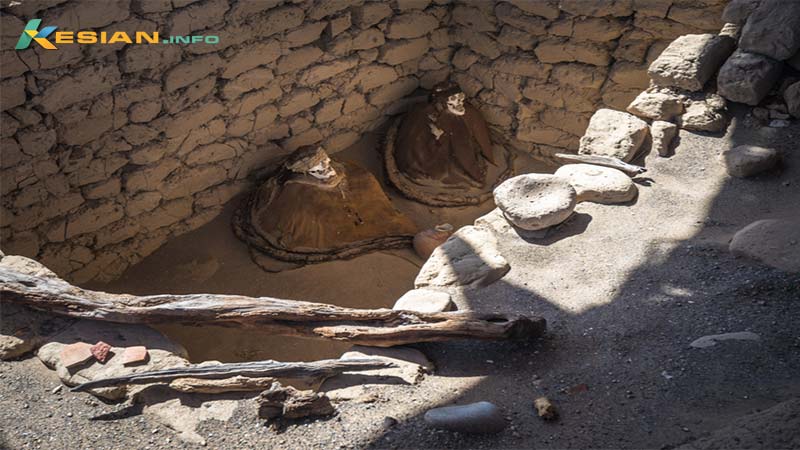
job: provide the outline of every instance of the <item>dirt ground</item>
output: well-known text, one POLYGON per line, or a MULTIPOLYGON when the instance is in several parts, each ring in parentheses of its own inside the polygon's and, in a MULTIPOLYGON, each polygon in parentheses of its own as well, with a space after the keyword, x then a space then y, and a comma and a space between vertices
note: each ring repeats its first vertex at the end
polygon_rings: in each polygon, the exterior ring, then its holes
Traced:
MULTIPOLYGON (((438 370, 418 384, 378 384, 365 386, 356 400, 339 403, 337 415, 327 420, 300 422, 277 434, 262 425, 252 410, 242 406, 228 422, 208 421, 199 429, 208 448, 674 448, 685 444, 695 448, 796 448, 800 439, 797 422, 800 392, 800 275, 791 275, 730 255, 726 244, 737 230, 757 219, 800 216, 800 124, 785 129, 747 128, 736 118, 725 136, 705 136, 682 131, 680 144, 671 158, 646 157, 647 174, 639 179, 639 198, 628 205, 579 204, 576 215, 543 240, 527 242, 512 234, 499 236, 501 251, 513 268, 503 279, 484 289, 453 292, 459 308, 545 316, 550 327, 547 337, 536 342, 427 344, 416 346, 433 360, 438 370), (431 407, 490 400, 504 410, 511 427, 496 436, 469 436, 427 428, 421 415, 431 407), (783 167, 754 180, 729 179, 716 158, 723 148, 744 143, 774 146, 786 155, 783 167), (760 341, 727 341, 705 349, 689 348, 689 343, 703 335, 749 330, 760 335, 760 341), (547 395, 560 411, 561 418, 552 424, 537 419, 531 403, 538 396, 547 395), (397 425, 385 426, 385 417, 397 419, 397 425)), ((369 307, 387 305, 409 288, 420 262, 409 252, 372 255, 349 261, 268 276, 248 266, 246 252, 228 231, 226 214, 205 227, 171 242, 106 289, 136 293, 205 291, 279 296, 369 307)), ((177 439, 171 431, 126 406, 103 403, 86 394, 52 393, 59 380, 34 357, 0 364, 0 448, 196 448, 177 439)), ((267 340, 264 336, 245 334, 237 337, 245 348, 281 347, 264 353, 285 360, 337 354, 342 349, 302 342, 291 345, 267 340)), ((436 211, 415 215, 422 227, 444 220, 461 226, 481 211, 456 211, 438 220, 436 211)), ((210 338, 190 350, 194 359, 231 354, 228 345, 210 338)), ((263 356, 235 354, 230 359, 263 356)))

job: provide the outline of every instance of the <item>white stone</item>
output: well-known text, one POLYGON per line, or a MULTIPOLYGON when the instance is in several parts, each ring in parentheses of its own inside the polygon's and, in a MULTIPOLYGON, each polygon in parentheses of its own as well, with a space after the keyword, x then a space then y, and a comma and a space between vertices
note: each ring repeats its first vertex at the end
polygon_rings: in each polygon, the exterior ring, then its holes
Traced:
POLYGON ((662 86, 671 86, 693 91, 700 91, 735 48, 735 41, 729 37, 712 34, 688 34, 675 39, 658 57, 649 67, 648 73, 655 84, 662 86))
POLYGON ((678 126, 668 121, 655 120, 651 125, 650 130, 652 138, 652 148, 656 150, 659 156, 669 156, 671 149, 671 144, 678 132, 678 126))
POLYGON ((430 313, 450 311, 454 309, 454 305, 449 294, 445 292, 426 289, 415 289, 407 292, 397 301, 393 307, 394 310, 404 310, 415 311, 425 313, 430 313))
POLYGON ((584 135, 580 141, 579 153, 614 157, 627 162, 632 160, 648 135, 648 127, 647 123, 631 114, 604 108, 595 112, 584 135))
POLYGON ((636 186, 626 174, 616 169, 587 164, 568 164, 561 167, 554 174, 566 178, 575 190, 578 202, 586 201, 605 204, 625 203, 636 197, 638 191, 636 186))
POLYGON ((714 346, 719 342, 729 340, 741 340, 756 341, 760 340, 760 336, 758 334, 751 332, 731 332, 733 333, 728 333, 704 336, 693 341, 689 346, 693 348, 706 348, 714 346))
POLYGON ((464 286, 481 287, 486 286, 501 278, 510 270, 509 264, 500 253, 497 247, 497 242, 492 233, 487 230, 471 226, 467 226, 460 229, 444 243, 435 249, 431 256, 423 266, 415 280, 415 288, 431 286, 464 286))
POLYGON ((506 218, 516 227, 530 231, 541 230, 563 222, 571 215, 577 202, 577 195, 574 189, 567 179, 548 174, 526 174, 517 176, 505 181, 495 189, 493 193, 495 202, 506 218))

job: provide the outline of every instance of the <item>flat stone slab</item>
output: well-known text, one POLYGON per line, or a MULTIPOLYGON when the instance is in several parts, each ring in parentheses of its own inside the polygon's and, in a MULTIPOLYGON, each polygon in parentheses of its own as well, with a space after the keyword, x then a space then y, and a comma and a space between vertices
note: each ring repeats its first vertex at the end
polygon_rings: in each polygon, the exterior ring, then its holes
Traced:
POLYGON ((628 175, 616 169, 587 164, 568 164, 561 167, 554 174, 566 178, 575 190, 578 202, 586 201, 604 204, 611 204, 624 203, 630 201, 636 197, 638 191, 636 186, 628 175))
POLYGON ((754 259, 772 267, 791 273, 800 273, 800 220, 765 219, 754 222, 736 233, 729 245, 729 250, 735 255, 754 259))
POLYGON ((693 91, 700 91, 735 48, 735 41, 729 37, 713 34, 690 34, 679 37, 671 42, 668 46, 649 67, 648 74, 654 83, 661 86, 671 86, 693 91))
POLYGON ((394 310, 404 310, 428 313, 451 311, 455 308, 450 295, 445 292, 428 289, 415 289, 405 293, 400 299, 398 299, 393 307, 394 310))
POLYGON ((733 176, 742 178, 749 177, 756 175, 771 169, 777 165, 781 158, 777 150, 771 148, 749 145, 741 145, 727 150, 720 155, 720 159, 725 166, 728 173, 733 176))
POLYGON ((800 50, 800 2, 783 0, 763 0, 760 4, 749 16, 742 30, 739 47, 744 51, 765 55, 777 60, 785 60, 791 57, 800 50))
POLYGON ((541 230, 563 222, 571 215, 577 202, 577 195, 574 188, 567 179, 549 174, 526 174, 517 176, 505 181, 494 190, 495 204, 503 213, 507 220, 517 227, 529 231, 541 230))
POLYGON ((614 157, 629 163, 635 157, 637 152, 647 137, 649 130, 646 122, 631 114, 604 108, 595 112, 591 119, 584 136, 580 139, 579 154, 600 155, 614 157))
POLYGON ((756 341, 760 340, 760 336, 758 334, 751 332, 731 332, 733 333, 728 333, 704 336, 693 341, 689 346, 693 348, 706 348, 711 347, 722 341, 731 340, 741 340, 756 341))
POLYGON ((424 416, 425 422, 432 427, 461 433, 484 434, 491 434, 498 433, 506 428, 507 423, 500 409, 491 402, 483 401, 466 405, 435 408, 427 411, 424 416))
POLYGON ((720 70, 717 80, 717 92, 726 99, 755 106, 760 103, 778 79, 782 71, 782 62, 773 59, 759 54, 746 52, 738 48, 728 59, 720 70))
POLYGON ((444 243, 435 249, 430 257, 423 266, 415 280, 415 288, 431 286, 445 287, 450 286, 463 286, 482 287, 490 284, 504 276, 510 269, 508 262, 500 253, 497 247, 497 240, 490 231, 472 226, 467 226, 460 229, 444 243))

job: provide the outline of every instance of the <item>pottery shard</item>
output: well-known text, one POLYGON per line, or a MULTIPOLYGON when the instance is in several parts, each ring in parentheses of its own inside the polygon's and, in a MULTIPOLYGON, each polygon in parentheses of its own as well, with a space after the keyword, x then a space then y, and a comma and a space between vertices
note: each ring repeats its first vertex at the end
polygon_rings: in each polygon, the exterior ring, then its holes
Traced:
POLYGON ((567 179, 547 174, 524 174, 512 178, 505 181, 495 189, 493 193, 495 202, 508 221, 520 229, 531 231, 544 229, 562 222, 572 214, 577 200, 577 195, 574 189, 567 179))
POLYGON ((74 367, 87 361, 93 357, 92 346, 89 344, 81 342, 77 342, 72 344, 64 346, 63 347, 60 352, 60 361, 62 366, 66 368, 74 367))
POLYGON ((717 81, 718 93, 726 99, 751 105, 756 105, 763 99, 780 76, 782 69, 782 63, 766 56, 737 50, 725 63, 720 70, 717 81))
POLYGON ((780 161, 780 155, 775 149, 749 145, 742 145, 727 150, 720 155, 720 158, 730 175, 741 178, 753 176, 773 168, 780 161))
POLYGON ((786 60, 800 50, 800 2, 783 0, 764 0, 750 15, 742 30, 739 47, 744 51, 765 55, 777 60, 786 60))
POLYGON ((790 114, 796 118, 800 118, 800 81, 798 81, 789 86, 784 92, 784 99, 786 103, 789 114, 790 114))
POLYGON ((95 359, 103 364, 106 361, 111 351, 111 346, 103 341, 98 341, 95 345, 91 346, 91 352, 95 359))
POLYGON ((394 310, 404 310, 428 313, 451 311, 455 308, 449 293, 427 289, 415 289, 407 292, 401 297, 397 301, 393 307, 394 310))
POLYGON ((510 269, 509 264, 499 252, 496 239, 489 231, 471 226, 467 226, 460 229, 443 244, 436 248, 431 256, 421 269, 415 280, 415 288, 431 286, 452 286, 469 285, 475 287, 480 287, 488 285, 504 276, 510 269))
POLYGON ((482 434, 497 433, 506 428, 507 423, 498 407, 492 403, 485 401, 464 405, 444 407, 431 409, 425 413, 424 419, 427 424, 435 428, 464 433, 477 433, 482 434))
POLYGON ((122 365, 129 365, 146 362, 148 358, 148 352, 146 347, 142 346, 134 346, 125 348, 122 354, 122 365))
POLYGON ((751 258, 781 270, 793 273, 800 273, 800 221, 796 220, 767 219, 757 221, 747 226, 735 234, 729 246, 730 251, 735 255, 751 258))
POLYGON ((656 150, 659 156, 669 156, 671 149, 671 144, 678 132, 678 127, 674 123, 658 120, 656 120, 651 124, 652 148, 656 150))
POLYGON ((579 153, 614 157, 627 162, 632 160, 648 135, 648 126, 646 122, 628 113, 607 109, 599 109, 592 117, 585 133, 580 142, 579 153))
POLYGON ((693 91, 700 91, 735 48, 735 42, 731 37, 712 34, 688 34, 675 39, 658 57, 649 67, 648 73, 655 84, 662 86, 671 86, 693 91))
POLYGON ((637 194, 637 189, 631 178, 624 173, 616 169, 587 164, 568 164, 561 167, 556 171, 554 175, 566 178, 575 190, 578 202, 586 201, 605 204, 625 203, 633 199, 637 194))

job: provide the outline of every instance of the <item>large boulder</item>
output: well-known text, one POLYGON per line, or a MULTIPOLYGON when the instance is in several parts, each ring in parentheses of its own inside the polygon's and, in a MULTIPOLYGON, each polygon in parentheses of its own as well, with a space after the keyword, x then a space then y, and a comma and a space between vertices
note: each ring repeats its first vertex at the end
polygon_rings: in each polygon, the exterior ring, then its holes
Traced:
POLYGON ((693 91, 700 91, 735 48, 735 42, 731 37, 714 34, 688 34, 675 39, 653 62, 647 72, 655 84, 662 86, 671 86, 693 91))
POLYGON ((784 92, 784 99, 786 103, 789 114, 790 114, 796 118, 800 118, 800 80, 790 85, 784 92))
POLYGON ((719 157, 730 175, 742 178, 753 176, 773 168, 780 160, 780 155, 775 149, 749 145, 742 145, 725 150, 719 157))
POLYGON ((796 273, 800 272, 800 220, 765 219, 754 222, 737 232, 730 243, 729 248, 734 255, 747 257, 760 261, 765 264, 789 272, 796 273))
POLYGON ((497 247, 497 241, 493 234, 488 230, 471 226, 467 226, 460 229, 441 245, 437 247, 421 269, 415 280, 415 288, 434 286, 442 287, 453 286, 463 286, 482 287, 490 284, 504 276, 510 269, 508 262, 500 253, 497 247))
POLYGON ((577 202, 585 201, 604 204, 613 204, 629 202, 637 196, 637 188, 628 175, 616 169, 587 164, 568 164, 561 167, 556 171, 554 175, 566 178, 575 190, 577 195, 577 202))
POLYGON ((779 61, 788 59, 800 50, 800 2, 793 0, 763 0, 759 6, 750 14, 742 30, 739 46, 743 51, 765 55, 779 61))
POLYGON ((749 16, 758 6, 761 0, 731 0, 726 6, 721 17, 724 22, 740 25, 744 24, 749 16))
POLYGON ((577 202, 577 195, 574 188, 567 179, 553 175, 545 174, 524 174, 509 179, 500 184, 493 192, 496 205, 503 213, 507 220, 520 229, 531 231, 542 230, 561 223, 571 215, 577 202))
POLYGON ((778 79, 782 71, 782 63, 766 56, 737 49, 730 57, 721 68, 717 79, 718 93, 729 100, 756 106, 767 94, 778 79))
POLYGON ((631 114, 604 108, 596 111, 592 117, 584 135, 580 140, 579 153, 614 157, 627 162, 632 160, 648 135, 648 127, 647 123, 631 114))

